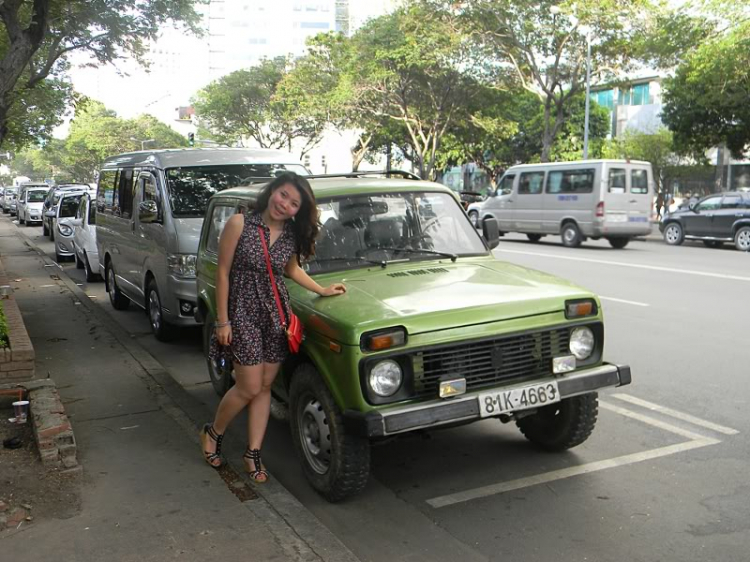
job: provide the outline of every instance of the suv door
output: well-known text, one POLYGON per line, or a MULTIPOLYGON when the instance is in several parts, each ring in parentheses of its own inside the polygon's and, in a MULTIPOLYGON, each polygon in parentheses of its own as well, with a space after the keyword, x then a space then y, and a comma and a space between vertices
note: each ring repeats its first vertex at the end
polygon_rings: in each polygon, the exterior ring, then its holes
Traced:
POLYGON ((720 209, 722 196, 720 195, 714 195, 706 198, 699 202, 691 211, 683 215, 683 220, 685 227, 685 235, 702 237, 709 236, 713 236, 713 218, 715 213, 720 209))
POLYGON ((750 218, 750 209, 745 208, 743 197, 737 193, 725 194, 722 199, 720 209, 714 212, 713 223, 713 237, 733 239, 733 232, 732 228, 735 222, 742 218, 750 218))

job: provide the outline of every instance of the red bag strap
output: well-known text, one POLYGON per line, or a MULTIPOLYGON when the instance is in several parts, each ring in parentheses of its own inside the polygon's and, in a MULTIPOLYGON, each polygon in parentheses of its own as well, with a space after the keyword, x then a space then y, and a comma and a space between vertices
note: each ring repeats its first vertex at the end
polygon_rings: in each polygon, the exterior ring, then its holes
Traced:
POLYGON ((263 248, 267 267, 271 282, 271 285, 274 293, 276 304, 278 309, 279 317, 282 323, 282 327, 286 330, 287 326, 285 319, 286 317, 284 313, 274 276, 268 248, 265 239, 265 232, 262 226, 258 226, 261 243, 263 248))

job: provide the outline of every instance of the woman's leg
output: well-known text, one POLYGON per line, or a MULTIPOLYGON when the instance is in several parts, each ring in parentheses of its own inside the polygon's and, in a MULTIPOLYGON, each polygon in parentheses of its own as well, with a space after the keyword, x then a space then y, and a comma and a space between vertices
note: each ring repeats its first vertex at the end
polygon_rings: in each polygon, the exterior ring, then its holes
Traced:
POLYGON ((248 425, 248 444, 250 449, 261 449, 267 426, 270 413, 271 388, 280 368, 280 363, 263 363, 263 371, 260 391, 252 400, 249 406, 248 425))

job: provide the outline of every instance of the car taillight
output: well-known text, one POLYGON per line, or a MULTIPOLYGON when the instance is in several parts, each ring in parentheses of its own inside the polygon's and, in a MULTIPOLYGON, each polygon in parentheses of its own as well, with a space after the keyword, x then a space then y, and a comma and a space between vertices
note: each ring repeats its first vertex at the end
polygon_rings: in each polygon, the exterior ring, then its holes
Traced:
POLYGON ((604 201, 601 201, 597 204, 596 209, 596 217, 604 217, 604 201))

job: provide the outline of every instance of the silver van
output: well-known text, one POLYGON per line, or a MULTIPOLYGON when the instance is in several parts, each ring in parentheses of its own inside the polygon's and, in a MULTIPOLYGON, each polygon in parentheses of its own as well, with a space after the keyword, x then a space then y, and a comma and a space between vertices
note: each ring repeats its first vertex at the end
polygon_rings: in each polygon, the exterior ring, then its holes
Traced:
POLYGON ((144 151, 119 155, 106 159, 100 170, 96 200, 96 227, 100 274, 104 277, 107 291, 114 309, 123 310, 132 302, 146 310, 156 339, 167 340, 173 335, 174 327, 196 325, 194 313, 197 302, 196 275, 196 257, 201 229, 209 198, 218 191, 246 183, 255 178, 271 178, 287 170, 306 175, 307 171, 298 159, 286 152, 264 149, 203 148, 144 151))
POLYGON ((608 160, 587 160, 571 162, 520 165, 509 168, 499 181, 497 190, 484 201, 469 205, 467 212, 477 228, 487 218, 497 218, 501 233, 518 232, 526 234, 530 241, 537 242, 545 235, 560 234, 564 246, 577 247, 588 238, 597 239, 606 238, 613 248, 624 248, 633 237, 647 235, 652 231, 651 208, 655 191, 651 163, 642 161, 608 160))

